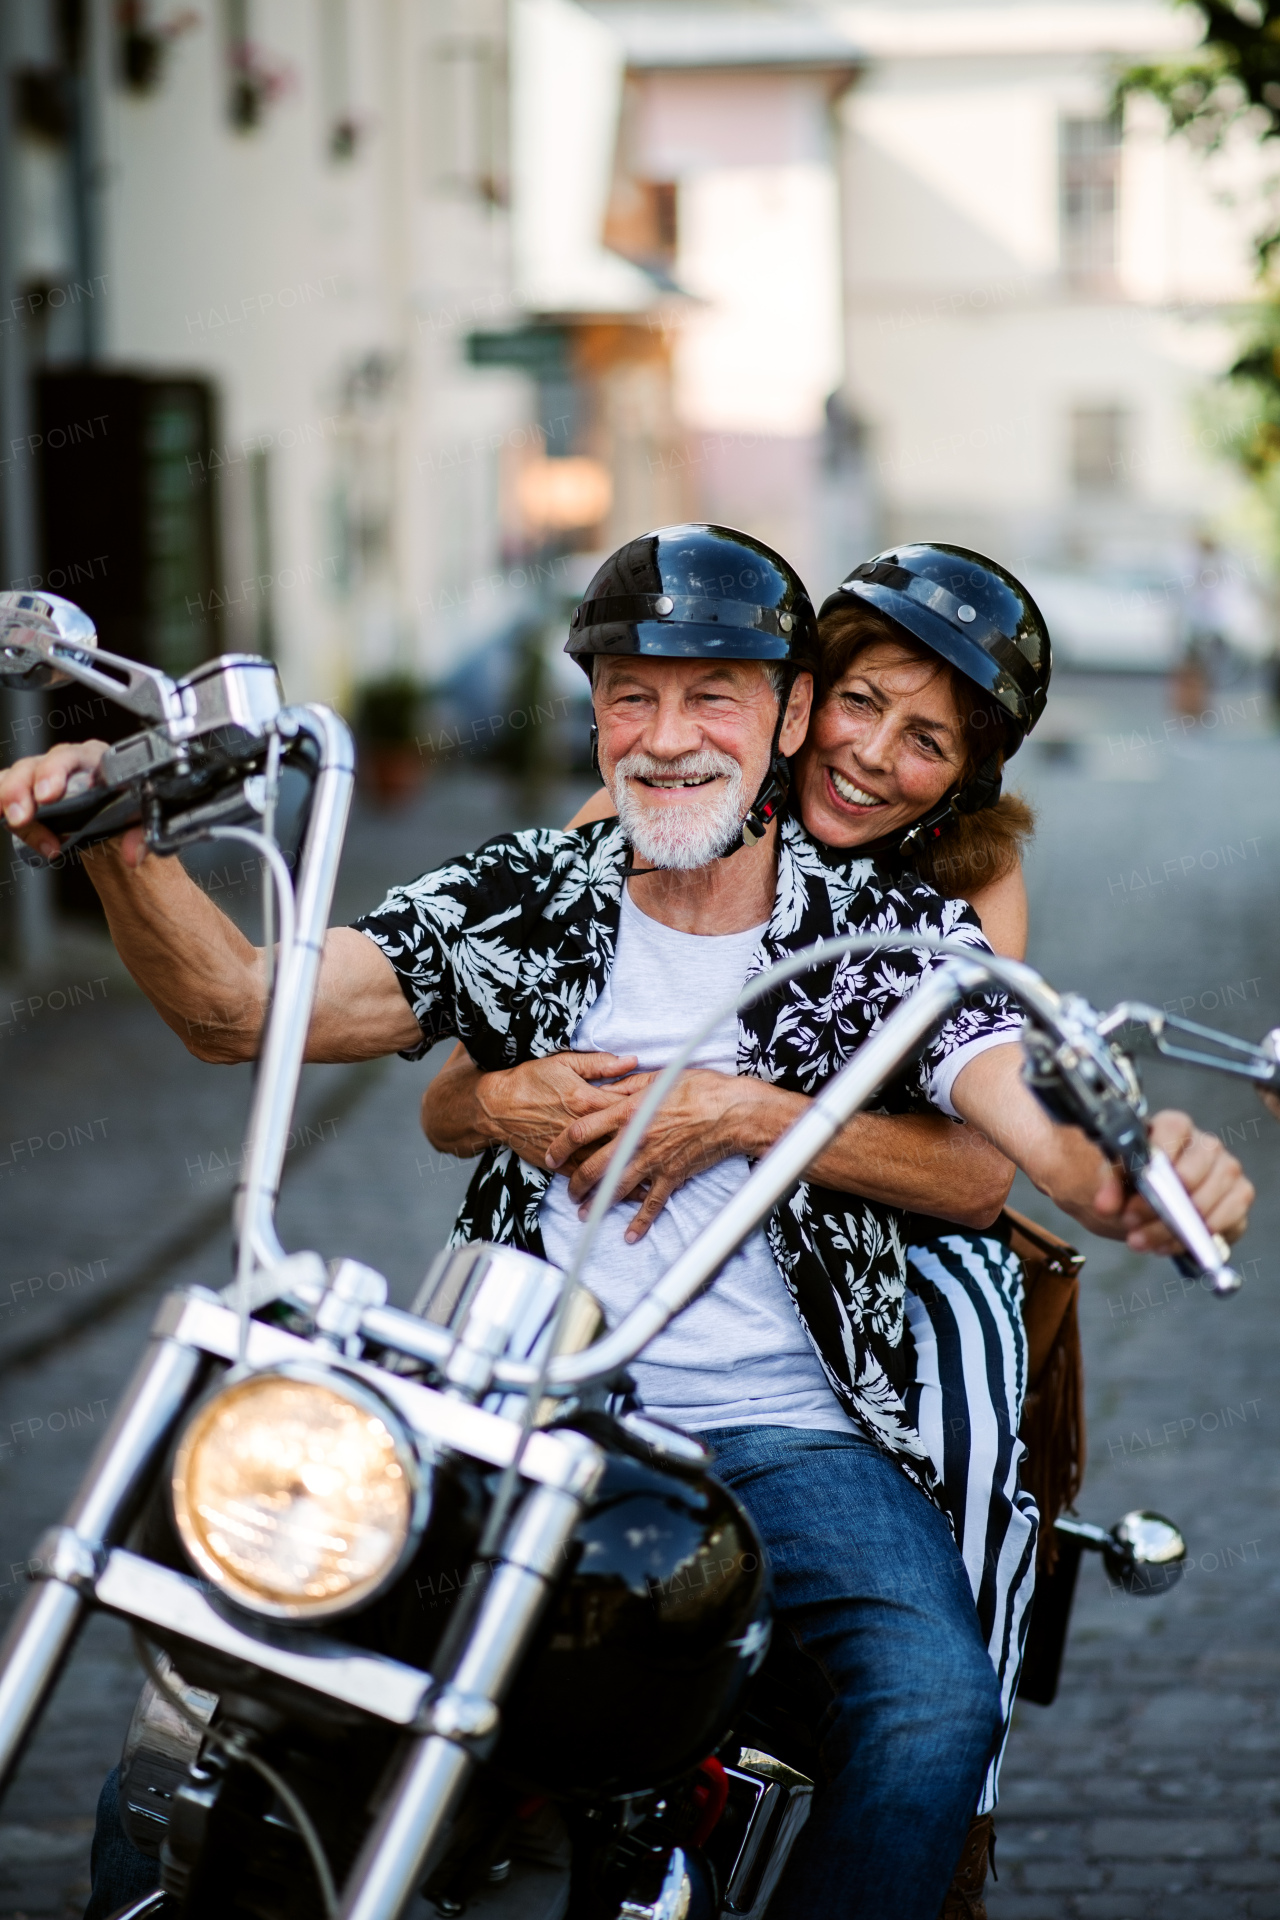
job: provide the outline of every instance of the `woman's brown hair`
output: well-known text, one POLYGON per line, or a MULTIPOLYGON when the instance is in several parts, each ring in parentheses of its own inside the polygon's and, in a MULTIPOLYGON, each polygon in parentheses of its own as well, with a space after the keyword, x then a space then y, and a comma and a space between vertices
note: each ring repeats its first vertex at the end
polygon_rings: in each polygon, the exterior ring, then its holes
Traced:
MULTIPOLYGON (((960 718, 965 755, 962 784, 995 752, 1003 764, 1009 735, 1002 710, 969 679, 873 607, 842 608, 820 621, 814 705, 824 702, 845 677, 860 650, 875 641, 888 641, 946 673, 960 718)), ((944 895, 965 897, 1011 872, 1034 831, 1034 812, 1022 797, 1008 793, 974 813, 952 815, 940 838, 911 850, 910 863, 920 877, 944 895)))

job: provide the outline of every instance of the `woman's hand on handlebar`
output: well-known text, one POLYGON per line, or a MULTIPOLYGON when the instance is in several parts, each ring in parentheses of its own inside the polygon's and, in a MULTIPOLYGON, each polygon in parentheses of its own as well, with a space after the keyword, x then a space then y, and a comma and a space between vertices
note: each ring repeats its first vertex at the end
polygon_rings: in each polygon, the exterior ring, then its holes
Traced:
MULTIPOLYGON (((0 812, 7 826, 35 852, 47 859, 55 858, 61 850, 61 840, 53 830, 34 819, 37 808, 63 798, 72 777, 77 774, 95 776, 108 743, 92 740, 74 743, 60 743, 43 755, 20 759, 0 775, 0 812)), ((128 829, 118 840, 125 865, 136 869, 146 856, 145 829, 140 826, 128 829)))

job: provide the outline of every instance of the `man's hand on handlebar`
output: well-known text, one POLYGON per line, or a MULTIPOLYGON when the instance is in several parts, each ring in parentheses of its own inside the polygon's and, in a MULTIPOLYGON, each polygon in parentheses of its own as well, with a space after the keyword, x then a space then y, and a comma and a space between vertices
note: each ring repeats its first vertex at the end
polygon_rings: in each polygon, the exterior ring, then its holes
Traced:
MULTIPOLYGON (((1177 1255, 1181 1246, 1149 1208, 1122 1183, 1122 1179, 1078 1128, 1055 1125, 1021 1078, 1022 1048, 1003 1044, 973 1057, 958 1074, 951 1097, 958 1111, 1019 1165, 1045 1194, 1094 1233, 1126 1242, 1136 1251, 1177 1255)), ((1186 1114, 1162 1111, 1149 1122, 1150 1140, 1168 1154, 1191 1198, 1211 1230, 1232 1242, 1244 1233, 1255 1191, 1239 1164, 1216 1137, 1196 1130, 1186 1114)))
MULTIPOLYGON (((1244 1234, 1255 1191, 1238 1161, 1215 1135, 1198 1130, 1189 1116, 1173 1109, 1156 1113, 1149 1124, 1151 1143, 1164 1151, 1208 1227, 1232 1243, 1244 1234)), ((1176 1255, 1181 1249, 1173 1235, 1142 1198, 1131 1191, 1115 1169, 1107 1167, 1092 1205, 1103 1218, 1114 1220, 1117 1238, 1122 1233, 1129 1248, 1135 1252, 1176 1255)))
MULTIPOLYGON (((0 814, 8 827, 34 851, 47 859, 54 859, 61 850, 60 836, 34 819, 37 808, 62 798, 72 777, 77 774, 95 776, 108 743, 92 740, 78 743, 61 743, 42 755, 23 758, 0 774, 0 814)), ((146 857, 145 828, 137 826, 128 829, 117 841, 125 865, 136 870, 146 857)))

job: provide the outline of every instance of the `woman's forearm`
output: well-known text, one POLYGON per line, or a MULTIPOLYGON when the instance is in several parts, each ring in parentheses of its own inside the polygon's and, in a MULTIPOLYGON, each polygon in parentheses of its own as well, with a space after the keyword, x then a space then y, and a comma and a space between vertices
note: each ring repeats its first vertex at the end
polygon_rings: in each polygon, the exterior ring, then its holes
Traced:
MULTIPOLYGON (((978 1134, 939 1115, 892 1115, 860 1114, 855 1116, 810 1167, 808 1176, 817 1183, 883 1203, 977 1227, 990 1226, 1004 1205, 1015 1173, 1012 1164, 978 1134)), ((744 1100, 738 1132, 739 1150, 759 1160, 810 1104, 808 1098, 758 1081, 739 1081, 744 1100)))
POLYGON ((422 1096, 421 1124, 430 1144, 439 1151, 461 1158, 471 1158, 479 1153, 496 1138, 487 1128, 487 1120, 480 1096, 482 1079, 492 1077, 483 1075, 461 1044, 457 1044, 422 1096))
MULTIPOLYGON (((938 1115, 859 1115, 848 1124, 809 1170, 814 1182, 887 1204, 976 1227, 989 1226, 998 1215, 1012 1183, 1014 1168, 997 1150, 966 1127, 938 1115)), ((422 1096, 422 1126, 430 1143, 439 1151, 467 1159, 495 1142, 528 1151, 521 1130, 503 1121, 502 1073, 482 1074, 459 1045, 422 1096)), ((736 1080, 723 1144, 725 1158, 741 1153, 757 1161, 808 1108, 809 1098, 743 1076, 736 1080)))

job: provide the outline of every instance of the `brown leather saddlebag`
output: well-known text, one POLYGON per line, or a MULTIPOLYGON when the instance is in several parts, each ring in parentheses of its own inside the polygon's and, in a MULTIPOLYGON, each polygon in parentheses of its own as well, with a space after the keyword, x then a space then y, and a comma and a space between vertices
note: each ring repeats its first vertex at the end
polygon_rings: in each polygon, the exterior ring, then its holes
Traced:
POLYGON ((1024 1319, 1028 1348, 1027 1387, 1019 1435, 1027 1448, 1021 1471, 1022 1484, 1035 1498, 1042 1518, 1037 1556, 1040 1572, 1051 1573, 1057 1554, 1053 1523, 1061 1512, 1073 1506, 1082 1484, 1086 1460, 1083 1364, 1078 1321, 1079 1274, 1086 1258, 1061 1238, 1008 1207, 1001 1216, 1012 1249, 1023 1262, 1025 1281, 1024 1319))

